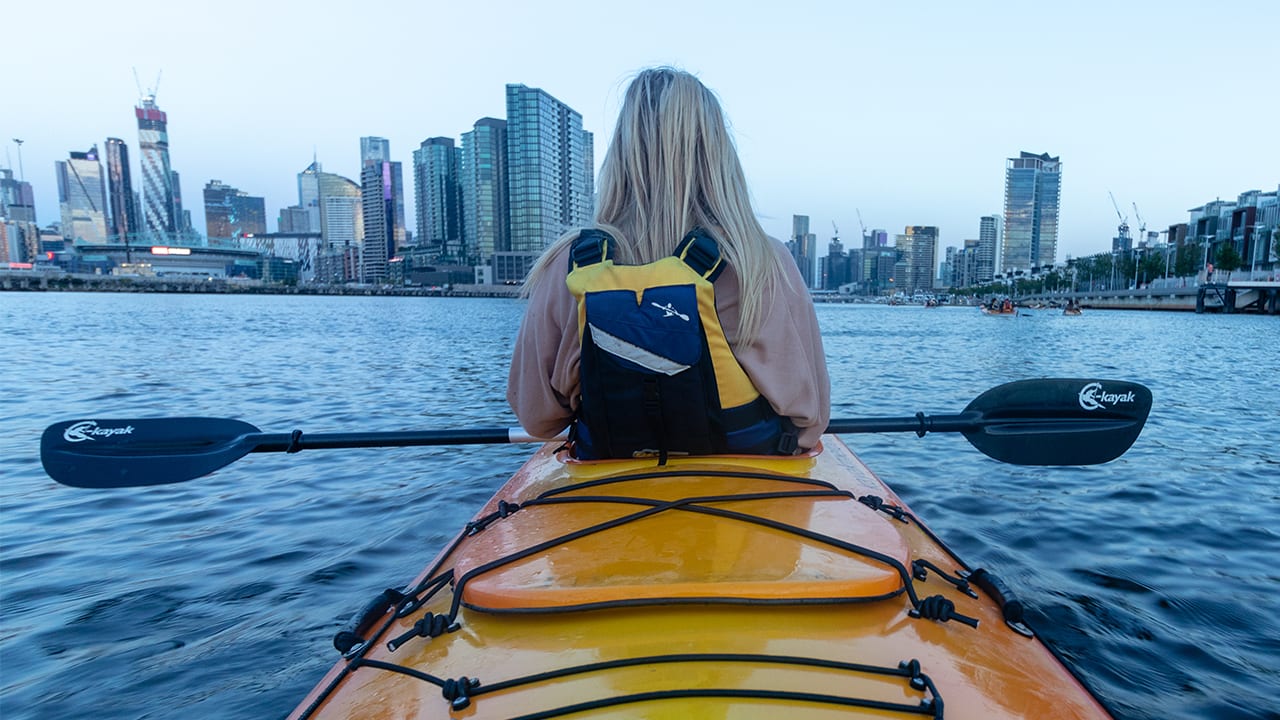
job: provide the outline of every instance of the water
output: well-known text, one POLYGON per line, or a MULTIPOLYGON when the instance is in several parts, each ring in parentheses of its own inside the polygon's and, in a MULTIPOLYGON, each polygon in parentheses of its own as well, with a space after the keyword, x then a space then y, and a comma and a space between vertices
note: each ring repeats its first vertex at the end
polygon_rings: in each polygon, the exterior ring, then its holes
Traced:
MULTIPOLYGON (((517 467, 531 448, 516 446, 319 451, 249 456, 207 478, 178 485, 107 491, 59 487, 40 470, 37 441, 45 426, 64 419, 205 416, 240 418, 268 431, 330 432, 514 425, 504 399, 506 364, 522 306, 511 300, 0 293, 0 393, 0 715, 6 718, 282 717, 336 660, 330 636, 369 596, 407 582, 517 467)), ((1044 469, 1001 465, 978 454, 960 436, 857 436, 846 439, 968 563, 993 568, 1031 605, 1031 621, 1121 718, 1276 717, 1272 704, 1280 686, 1280 533, 1276 529, 1280 479, 1280 322, 1275 317, 1101 312, 1070 318, 1047 312, 1019 318, 983 317, 974 309, 823 305, 818 308, 833 380, 834 417, 956 412, 984 389, 1014 379, 1047 376, 1110 377, 1150 386, 1156 400, 1148 425, 1128 455, 1102 467, 1044 469)))

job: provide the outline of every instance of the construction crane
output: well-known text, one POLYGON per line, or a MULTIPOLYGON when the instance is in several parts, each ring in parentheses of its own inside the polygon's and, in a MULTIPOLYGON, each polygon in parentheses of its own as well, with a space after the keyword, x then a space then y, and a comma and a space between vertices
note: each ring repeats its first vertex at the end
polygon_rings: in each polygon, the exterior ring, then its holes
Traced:
POLYGON ((1146 233, 1146 226, 1141 217, 1135 202, 1132 205, 1135 212, 1135 216, 1139 224, 1139 234, 1137 238, 1138 242, 1144 242, 1147 240, 1146 233))
POLYGON ((838 239, 839 233, 838 227, 834 220, 832 220, 833 232, 833 236, 838 239))
POLYGON ((866 236, 867 230, 864 222, 860 213, 860 209, 855 208, 857 215, 862 232, 864 237, 866 236))
POLYGON ((1127 221, 1127 217, 1122 214, 1112 193, 1109 191, 1107 192, 1120 219, 1120 223, 1118 227, 1119 237, 1121 239, 1129 239, 1129 227, 1127 221))

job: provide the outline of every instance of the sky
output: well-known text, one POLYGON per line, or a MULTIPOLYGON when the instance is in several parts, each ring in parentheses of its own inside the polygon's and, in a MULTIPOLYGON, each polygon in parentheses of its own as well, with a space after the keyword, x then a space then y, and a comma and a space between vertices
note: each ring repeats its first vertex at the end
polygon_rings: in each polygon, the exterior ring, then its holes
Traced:
POLYGON ((390 0, 380 3, 121 0, 117 2, 7 0, 0 51, 9 58, 0 110, 1 166, 19 168, 34 188, 38 221, 44 226, 59 219, 54 162, 114 136, 127 141, 138 189, 138 134, 133 109, 142 91, 157 89, 157 104, 167 113, 171 160, 197 230, 204 230, 202 188, 213 178, 265 199, 270 232, 282 207, 298 203, 296 174, 317 157, 326 171, 358 179, 360 136, 384 136, 406 171, 406 223, 413 232, 411 153, 429 136, 461 137, 480 117, 505 117, 505 84, 518 83, 545 90, 580 113, 594 137, 597 169, 603 159, 625 84, 643 67, 669 64, 691 71, 716 93, 727 111, 759 218, 768 233, 787 240, 793 215, 808 215, 822 255, 837 228, 847 247, 858 245, 859 224, 900 234, 907 225, 938 225, 941 248, 977 238, 981 215, 1002 214, 1005 160, 1025 151, 1061 157, 1062 187, 1058 259, 1108 251, 1122 214, 1134 229, 1161 230, 1188 219, 1188 209, 1254 189, 1274 192, 1280 184, 1280 4, 1273 0, 1204 2, 838 2, 746 3, 727 1, 421 3, 390 0))

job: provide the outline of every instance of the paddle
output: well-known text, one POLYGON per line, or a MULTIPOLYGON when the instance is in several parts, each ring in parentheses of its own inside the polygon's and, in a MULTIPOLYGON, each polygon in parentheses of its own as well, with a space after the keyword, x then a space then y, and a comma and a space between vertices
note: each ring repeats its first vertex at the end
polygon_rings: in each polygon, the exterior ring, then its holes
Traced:
MULTIPOLYGON (((320 449, 516 443, 541 441, 518 428, 485 428, 433 431, 343 433, 264 433, 251 424, 231 419, 189 417, 181 418, 65 421, 48 426, 41 439, 41 460, 48 475, 62 484, 91 488, 131 487, 183 482, 212 472, 252 452, 293 452, 320 449)), ((1151 392, 1142 385, 1123 381, 1072 379, 1042 379, 1011 382, 984 392, 959 414, 894 418, 841 419, 829 422, 828 433, 959 432, 984 454, 1004 462, 1027 465, 1083 465, 1107 462, 1125 453, 1140 433, 1151 406, 1151 392)))

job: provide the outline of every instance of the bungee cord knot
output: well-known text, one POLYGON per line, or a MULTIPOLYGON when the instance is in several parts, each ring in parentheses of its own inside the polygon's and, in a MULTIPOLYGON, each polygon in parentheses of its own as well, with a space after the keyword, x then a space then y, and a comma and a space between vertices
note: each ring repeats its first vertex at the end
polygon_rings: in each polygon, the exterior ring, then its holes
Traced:
POLYGON ((917 607, 908 613, 913 617, 944 622, 954 620, 976 628, 979 620, 955 612, 955 603, 942 595, 934 595, 921 600, 917 607))
POLYGON ((480 686, 480 680, 464 676, 457 679, 446 679, 442 687, 442 696, 449 701, 453 711, 459 711, 467 708, 471 703, 470 692, 480 686))
POLYGON ((458 630, 461 626, 448 615, 427 613, 424 617, 415 622, 411 630, 391 640, 386 644, 389 651, 394 652, 403 644, 416 637, 425 637, 432 638, 458 630))

